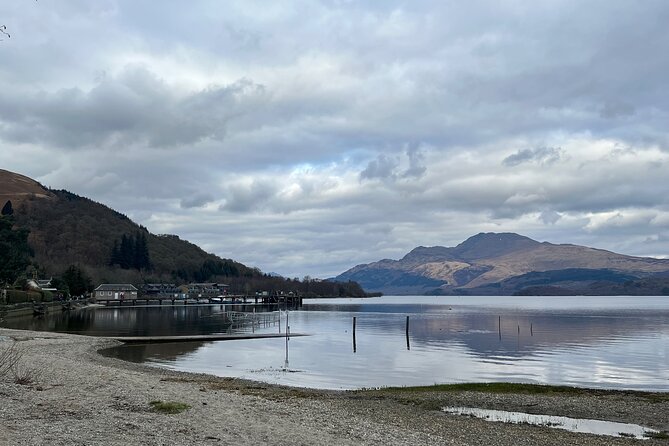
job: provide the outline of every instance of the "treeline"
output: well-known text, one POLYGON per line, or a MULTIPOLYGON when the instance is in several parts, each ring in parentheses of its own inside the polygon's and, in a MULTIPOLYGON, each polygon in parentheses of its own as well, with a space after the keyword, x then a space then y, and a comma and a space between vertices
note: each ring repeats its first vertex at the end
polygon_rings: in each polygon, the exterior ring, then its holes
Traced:
POLYGON ((271 295, 293 292, 295 294, 307 297, 365 297, 369 296, 357 282, 338 282, 323 280, 314 280, 306 277, 302 280, 271 276, 264 274, 258 276, 249 278, 234 278, 228 281, 230 286, 229 291, 233 294, 243 294, 247 295, 259 292, 267 292, 271 295))
MULTIPOLYGON (((11 287, 21 290, 27 290, 29 280, 38 275, 46 276, 46 272, 32 259, 34 253, 29 244, 28 240, 30 232, 28 229, 16 227, 13 208, 11 201, 7 201, 3 207, 0 216, 0 286, 11 287)), ((93 284, 91 279, 83 270, 71 264, 63 273, 52 278, 51 287, 57 289, 59 294, 68 295, 82 295, 93 290, 93 284)))
POLYGON ((261 274, 259 271, 255 271, 251 268, 246 267, 233 261, 227 260, 218 260, 207 259, 198 267, 182 267, 172 272, 173 276, 178 280, 186 283, 191 282, 205 282, 209 281, 213 278, 250 277, 261 274))
POLYGON ((31 264, 31 258, 33 253, 28 243, 29 231, 25 229, 15 228, 15 224, 11 209, 11 202, 8 201, 10 207, 6 204, 3 208, 3 213, 0 217, 0 285, 13 284, 18 278, 31 264))
POLYGON ((65 271, 60 278, 53 278, 51 286, 72 296, 81 296, 93 291, 94 285, 89 275, 77 266, 71 265, 65 271))
POLYGON ((152 268, 147 241, 145 233, 141 231, 137 231, 135 235, 129 235, 123 234, 120 240, 115 240, 110 256, 109 266, 117 266, 123 269, 150 270, 152 268))

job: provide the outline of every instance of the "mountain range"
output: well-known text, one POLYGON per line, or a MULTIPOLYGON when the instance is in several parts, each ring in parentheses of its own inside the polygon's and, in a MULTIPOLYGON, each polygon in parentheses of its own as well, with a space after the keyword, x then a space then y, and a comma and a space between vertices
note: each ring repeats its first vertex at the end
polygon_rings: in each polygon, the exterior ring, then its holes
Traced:
POLYGON ((336 277, 338 281, 355 280, 368 291, 390 294, 502 295, 523 294, 548 295, 642 295, 669 294, 669 259, 663 259, 627 256, 604 250, 569 244, 555 244, 537 241, 515 233, 480 233, 453 247, 417 247, 399 260, 384 259, 373 263, 357 265, 336 277))

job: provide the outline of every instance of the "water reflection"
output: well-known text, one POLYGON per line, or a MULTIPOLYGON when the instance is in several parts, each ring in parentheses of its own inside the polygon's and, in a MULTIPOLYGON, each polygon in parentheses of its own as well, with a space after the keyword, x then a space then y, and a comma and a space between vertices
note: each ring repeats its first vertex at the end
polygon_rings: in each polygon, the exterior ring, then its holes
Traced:
MULTIPOLYGON (((290 385, 327 388, 348 388, 478 381, 507 381, 669 391, 669 301, 665 298, 550 298, 437 298, 405 297, 357 300, 315 301, 290 314, 291 331, 313 335, 290 340, 290 365, 296 373, 283 373, 285 345, 284 339, 267 339, 128 346, 109 353, 129 360, 149 363, 173 369, 247 378, 290 385), (353 340, 353 317, 356 317, 356 336, 353 340), (410 318, 408 337, 406 331, 406 316, 410 318)), ((111 335, 164 335, 257 332, 280 332, 279 324, 255 325, 226 323, 224 306, 202 307, 100 309, 31 320, 25 328, 111 335)))
POLYGON ((659 431, 634 424, 587 419, 579 419, 561 416, 539 415, 526 413, 463 407, 446 407, 442 410, 447 413, 469 416, 473 416, 493 422, 500 422, 516 424, 529 424, 567 430, 572 432, 589 433, 597 435, 643 439, 647 439, 659 431))
POLYGON ((181 305, 173 306, 126 307, 122 308, 102 307, 66 312, 54 312, 42 317, 11 318, 3 322, 2 326, 9 328, 16 328, 40 331, 49 331, 73 333, 97 336, 167 336, 234 333, 243 333, 256 329, 247 321, 231 321, 228 315, 232 313, 247 312, 269 312, 273 308, 248 305, 181 305))

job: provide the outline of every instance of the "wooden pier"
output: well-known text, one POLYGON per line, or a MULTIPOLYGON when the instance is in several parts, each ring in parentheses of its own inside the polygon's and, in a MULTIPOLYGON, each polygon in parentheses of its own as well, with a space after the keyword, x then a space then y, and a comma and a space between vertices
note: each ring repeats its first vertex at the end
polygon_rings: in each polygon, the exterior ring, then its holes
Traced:
POLYGON ((297 296, 236 296, 180 298, 152 296, 143 296, 143 297, 119 299, 107 298, 109 299, 99 298, 94 299, 96 303, 107 306, 158 306, 169 305, 173 306, 178 305, 276 305, 281 306, 286 305, 290 307, 302 306, 303 297, 297 296))

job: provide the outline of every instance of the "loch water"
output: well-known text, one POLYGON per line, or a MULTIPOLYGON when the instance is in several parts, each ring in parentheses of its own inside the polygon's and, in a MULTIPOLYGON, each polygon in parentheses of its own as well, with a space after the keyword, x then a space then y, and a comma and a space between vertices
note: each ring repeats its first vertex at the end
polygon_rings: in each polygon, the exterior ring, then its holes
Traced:
POLYGON ((270 307, 262 317, 230 322, 225 313, 231 311, 253 311, 252 307, 227 305, 171 307, 100 308, 4 322, 4 326, 95 335, 142 336, 232 333, 285 333, 287 316, 291 332, 310 335, 301 337, 225 341, 130 345, 111 349, 104 354, 175 370, 201 372, 295 386, 332 389, 425 385, 444 383, 504 381, 602 388, 669 391, 669 297, 559 297, 385 296, 371 299, 307 299, 299 310, 285 312, 270 307), (357 322, 353 339, 353 317, 357 322))

